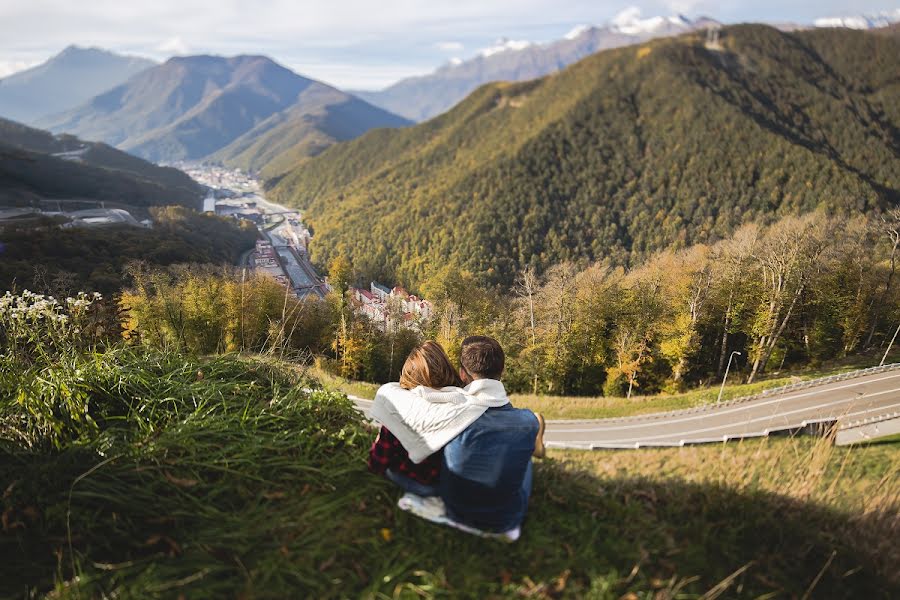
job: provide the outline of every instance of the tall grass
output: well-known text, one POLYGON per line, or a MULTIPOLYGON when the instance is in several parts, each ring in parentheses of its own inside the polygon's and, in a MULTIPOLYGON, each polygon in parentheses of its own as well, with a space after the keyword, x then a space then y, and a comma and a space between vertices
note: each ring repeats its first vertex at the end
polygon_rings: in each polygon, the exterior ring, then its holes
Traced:
POLYGON ((343 395, 320 390, 298 370, 269 358, 231 355, 200 358, 136 347, 65 353, 16 372, 12 354, 0 356, 0 557, 0 597, 105 598, 488 598, 617 598, 898 597, 898 448, 893 444, 844 451, 820 442, 787 439, 700 448, 600 453, 555 452, 536 469, 535 488, 522 540, 510 547, 432 525, 395 508, 398 492, 386 481, 365 472, 365 458, 373 433, 343 395))

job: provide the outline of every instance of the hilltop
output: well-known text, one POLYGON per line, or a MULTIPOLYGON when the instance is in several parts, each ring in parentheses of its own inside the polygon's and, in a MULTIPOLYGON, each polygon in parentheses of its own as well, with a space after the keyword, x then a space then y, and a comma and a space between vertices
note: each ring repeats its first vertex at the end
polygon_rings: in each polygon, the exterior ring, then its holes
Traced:
POLYGON ((849 213, 880 209, 900 203, 900 91, 895 80, 900 43, 896 37, 839 29, 787 33, 764 25, 724 27, 717 45, 707 47, 706 34, 693 34, 595 54, 556 74, 532 82, 486 84, 446 114, 412 128, 371 132, 356 140, 333 147, 268 185, 277 200, 303 208, 316 234, 312 257, 323 265, 339 253, 348 255, 358 272, 377 278, 402 281, 414 287, 433 264, 450 261, 507 285, 526 264, 543 268, 561 261, 609 259, 624 264, 659 249, 720 240, 742 223, 809 211, 818 207, 849 213))
POLYGON ((344 396, 321 389, 290 364, 256 356, 225 355, 199 359, 135 346, 95 348, 98 326, 85 327, 95 313, 89 304, 74 321, 85 330, 73 338, 73 325, 62 325, 53 337, 30 339, 24 330, 16 354, 0 346, 0 475, 4 482, 1 580, 7 595, 41 595, 58 589, 61 596, 185 597, 408 597, 699 598, 705 591, 731 598, 757 598, 763 595, 890 598, 897 594, 897 449, 890 446, 841 450, 824 443, 788 440, 694 448, 600 453, 551 452, 551 458, 535 466, 535 485, 521 541, 508 546, 428 523, 395 508, 398 492, 388 481, 365 472, 365 456, 374 434, 344 396))
POLYGON ((42 64, 0 79, 0 117, 32 124, 45 117, 71 109, 99 94, 126 81, 131 77, 157 64, 153 61, 138 57, 124 56, 100 49, 69 46, 42 64))
POLYGON ((324 84, 301 76, 263 56, 188 56, 169 59, 166 63, 142 72, 125 83, 93 98, 78 108, 42 121, 42 125, 54 132, 67 132, 87 139, 100 140, 151 161, 199 160, 215 154, 217 159, 247 168, 259 168, 282 152, 298 150, 298 154, 315 153, 334 141, 350 138, 374 127, 406 125, 403 119, 367 104, 324 84), (277 126, 281 126, 276 137, 292 140, 290 145, 282 145, 276 153, 264 138, 277 126), (351 124, 334 123, 333 115, 351 105, 355 120, 351 124))
POLYGON ((683 16, 641 18, 639 9, 626 9, 608 24, 600 27, 584 26, 576 27, 561 39, 545 44, 518 41, 502 40, 469 59, 447 64, 430 74, 404 79, 383 90, 353 92, 362 99, 415 121, 423 121, 445 112, 483 84, 499 81, 525 81, 550 74, 599 51, 636 44, 660 37, 666 37, 720 26, 716 21, 706 18, 691 20, 683 16))
POLYGON ((200 209, 203 193, 199 185, 184 173, 173 168, 160 167, 101 143, 87 142, 70 135, 55 136, 47 132, 0 118, 0 204, 27 205, 41 199, 73 199, 101 201, 138 207, 169 205, 180 205, 200 209))

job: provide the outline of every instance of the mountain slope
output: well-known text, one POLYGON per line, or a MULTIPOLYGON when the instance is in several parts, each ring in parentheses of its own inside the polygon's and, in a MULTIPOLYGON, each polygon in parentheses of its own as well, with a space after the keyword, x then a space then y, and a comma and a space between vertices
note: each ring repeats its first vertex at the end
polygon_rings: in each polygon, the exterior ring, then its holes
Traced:
POLYGON ((135 57, 123 56, 99 49, 70 46, 43 64, 9 76, 0 80, 0 117, 31 124, 44 117, 72 109, 93 97, 124 82, 133 76, 155 65, 151 60, 135 57))
POLYGON ((202 204, 202 192, 200 186, 184 173, 172 168, 160 167, 100 143, 85 142, 72 136, 57 136, 0 118, 0 204, 24 205, 33 200, 45 198, 74 198, 106 201, 140 207, 176 204, 199 209, 202 204))
POLYGON ((598 51, 636 44, 658 37, 670 36, 708 27, 718 27, 718 22, 703 18, 693 22, 681 16, 641 19, 638 11, 625 11, 605 27, 578 27, 561 40, 545 45, 526 45, 522 48, 514 44, 505 44, 483 51, 479 56, 458 64, 447 65, 428 75, 405 79, 379 92, 354 92, 358 97, 392 112, 416 121, 422 121, 446 111, 481 85, 496 81, 522 81, 536 78, 559 70, 598 51))
POLYGON ((611 260, 627 264, 632 255, 721 238, 743 222, 811 210, 822 205, 841 211, 867 210, 900 202, 900 81, 896 77, 900 47, 898 38, 840 29, 785 33, 766 26, 739 26, 723 29, 719 49, 708 49, 700 33, 597 54, 545 79, 522 83, 485 85, 445 115, 410 129, 374 132, 331 148, 270 185, 278 200, 302 207, 316 234, 312 257, 322 264, 340 252, 349 256, 359 272, 416 285, 435 263, 454 261, 501 283, 511 283, 517 269, 529 264, 541 267, 564 260, 611 260))
POLYGON ((222 149, 211 155, 208 159, 252 171, 263 169, 263 175, 274 176, 285 172, 307 157, 315 156, 336 142, 345 141, 358 137, 374 127, 403 127, 409 125, 410 121, 371 105, 354 97, 327 86, 317 86, 301 92, 296 105, 269 117, 222 149))
MULTIPOLYGON (((265 125, 267 120, 315 119, 315 115, 323 109, 322 98, 329 98, 331 103, 347 102, 351 97, 324 84, 302 77, 262 56, 241 56, 230 58, 207 56, 174 58, 97 97, 75 110, 47 121, 46 125, 53 131, 72 133, 84 138, 101 140, 152 161, 197 160, 217 152, 234 143, 238 144, 223 154, 226 160, 252 146, 254 128, 263 133, 270 130, 272 123, 265 125)), ((297 144, 303 143, 307 137, 342 139, 337 127, 326 127, 327 121, 310 127, 304 135, 292 134, 297 144)), ((398 124, 399 119, 370 106, 364 116, 365 124, 360 129, 398 124)), ((247 159, 256 168, 259 161, 247 159)))

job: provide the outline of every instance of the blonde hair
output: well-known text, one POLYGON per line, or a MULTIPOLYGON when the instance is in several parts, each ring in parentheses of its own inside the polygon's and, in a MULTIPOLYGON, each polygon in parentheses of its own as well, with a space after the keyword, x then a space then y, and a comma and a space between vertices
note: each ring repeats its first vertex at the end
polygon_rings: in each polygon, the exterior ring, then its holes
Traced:
POLYGON ((460 386, 461 382, 457 372, 441 345, 436 342, 429 340, 415 348, 409 355, 402 368, 400 379, 400 386, 406 389, 412 389, 418 386, 422 386, 437 389, 448 386, 460 386))

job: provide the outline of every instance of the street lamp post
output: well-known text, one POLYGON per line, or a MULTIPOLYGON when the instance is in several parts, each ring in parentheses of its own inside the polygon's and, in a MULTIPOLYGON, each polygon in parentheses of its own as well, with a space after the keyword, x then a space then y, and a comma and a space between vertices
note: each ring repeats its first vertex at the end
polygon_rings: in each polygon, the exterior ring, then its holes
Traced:
POLYGON ((717 400, 717 403, 721 401, 722 393, 723 395, 725 385, 732 361, 735 355, 741 356, 741 351, 733 351, 729 357, 729 359, 725 374, 724 375, 723 380, 717 400))

